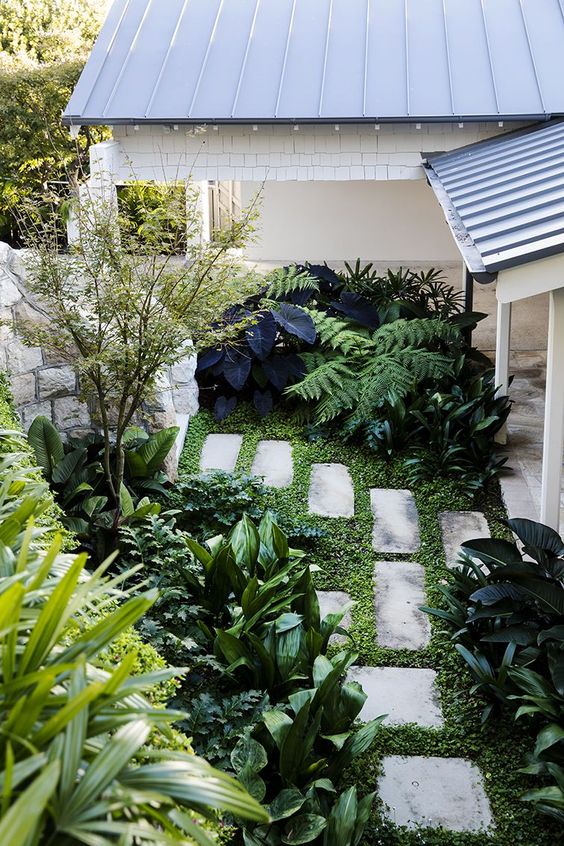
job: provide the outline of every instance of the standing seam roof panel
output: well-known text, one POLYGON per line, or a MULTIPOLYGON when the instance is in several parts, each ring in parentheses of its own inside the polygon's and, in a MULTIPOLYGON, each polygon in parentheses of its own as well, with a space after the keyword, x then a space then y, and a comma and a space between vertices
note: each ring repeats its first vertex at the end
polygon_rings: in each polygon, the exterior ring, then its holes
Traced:
POLYGON ((564 6, 561 0, 115 0, 65 114, 66 123, 132 122, 282 121, 447 120, 538 117, 564 113, 564 6))

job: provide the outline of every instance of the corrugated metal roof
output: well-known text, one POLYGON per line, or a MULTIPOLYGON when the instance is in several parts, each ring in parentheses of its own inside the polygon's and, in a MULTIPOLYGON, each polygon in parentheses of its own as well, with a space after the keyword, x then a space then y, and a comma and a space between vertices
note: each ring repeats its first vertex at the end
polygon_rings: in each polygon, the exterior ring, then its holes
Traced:
POLYGON ((374 121, 535 118, 564 112, 564 0, 116 0, 66 111, 65 123, 172 122, 374 121))
POLYGON ((427 156, 427 171, 429 180, 444 210, 450 227, 469 268, 477 277, 564 251, 564 121, 553 121, 462 148, 450 153, 427 156))

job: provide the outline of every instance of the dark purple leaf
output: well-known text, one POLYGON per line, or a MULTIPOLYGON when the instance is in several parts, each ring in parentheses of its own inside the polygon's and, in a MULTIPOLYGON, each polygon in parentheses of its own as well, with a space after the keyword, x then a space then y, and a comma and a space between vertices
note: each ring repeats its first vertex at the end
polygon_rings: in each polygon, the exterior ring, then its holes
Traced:
POLYGON ((274 346, 277 334, 277 327, 271 313, 269 312, 261 316, 256 324, 248 328, 246 332, 246 337, 250 348, 260 360, 264 360, 271 352, 274 346))
POLYGON ((367 299, 356 293, 352 292, 342 292, 340 302, 331 302, 331 306, 340 313, 362 325, 372 329, 377 329, 380 325, 380 318, 378 310, 367 299))
POLYGON ((301 377, 304 372, 304 367, 302 359, 297 354, 289 354, 269 357, 263 364, 263 369, 271 384, 279 391, 283 390, 289 383, 292 378, 301 377))
POLYGON ((252 376, 255 381, 260 388, 264 389, 268 383, 268 379, 261 364, 256 362, 252 367, 252 376))
POLYGON ((246 382, 251 370, 251 355, 247 352, 240 352, 236 350, 227 350, 223 364, 222 373, 227 382, 237 391, 241 390, 246 382))
POLYGON ((264 417, 268 415, 272 409, 273 405, 273 398, 270 391, 263 392, 256 390, 253 398, 255 407, 260 416, 264 417))
POLYGON ((234 410, 237 405, 237 398, 234 396, 229 398, 222 396, 217 398, 214 407, 214 416, 217 421, 222 421, 234 410))
POLYGON ((343 282, 334 270, 325 265, 308 265, 303 269, 307 272, 321 283, 321 290, 325 291, 329 291, 334 288, 340 288, 343 286, 343 282))
POLYGON ((285 303, 281 303, 278 309, 272 309, 271 313, 274 319, 284 330, 309 344, 313 344, 317 338, 315 326, 311 317, 299 307, 285 303))
POLYGON ((201 353, 198 357, 197 368, 197 372, 200 372, 214 366, 222 360, 225 351, 222 349, 209 349, 201 353))

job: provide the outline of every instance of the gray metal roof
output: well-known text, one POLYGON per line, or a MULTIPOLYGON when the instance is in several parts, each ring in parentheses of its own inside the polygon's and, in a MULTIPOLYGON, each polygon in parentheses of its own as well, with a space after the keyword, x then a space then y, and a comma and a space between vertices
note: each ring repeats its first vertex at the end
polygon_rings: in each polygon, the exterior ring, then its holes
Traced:
POLYGON ((115 0, 110 13, 66 111, 65 123, 156 123, 207 122, 376 121, 539 118, 564 112, 564 0, 115 0))
POLYGON ((549 255, 564 252, 564 121, 552 121, 517 132, 507 134, 444 154, 429 155, 426 162, 428 178, 443 208, 449 225, 470 270, 481 281, 491 281, 490 275, 502 269, 533 261, 549 255))

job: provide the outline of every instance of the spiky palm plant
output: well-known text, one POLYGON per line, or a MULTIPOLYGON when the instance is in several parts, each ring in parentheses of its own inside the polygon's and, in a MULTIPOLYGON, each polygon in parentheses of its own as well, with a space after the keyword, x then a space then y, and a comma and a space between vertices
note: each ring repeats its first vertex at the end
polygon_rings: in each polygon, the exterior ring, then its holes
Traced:
POLYGON ((112 673, 100 669, 99 655, 149 609, 157 596, 151 592, 129 597, 120 587, 126 574, 112 580, 105 575, 108 561, 91 574, 86 568, 86 555, 63 555, 59 536, 44 547, 45 531, 34 522, 45 508, 41 490, 25 471, 14 471, 10 465, 21 458, 14 453, 0 459, 0 613, 0 781, 2 796, 0 807, 0 843, 4 846, 131 846, 135 844, 212 843, 193 815, 212 816, 214 809, 259 822, 269 817, 238 783, 192 754, 150 745, 155 732, 171 738, 170 724, 183 715, 151 705, 145 695, 153 685, 178 674, 179 670, 169 669, 138 676, 131 675, 135 654, 127 655, 112 673))

